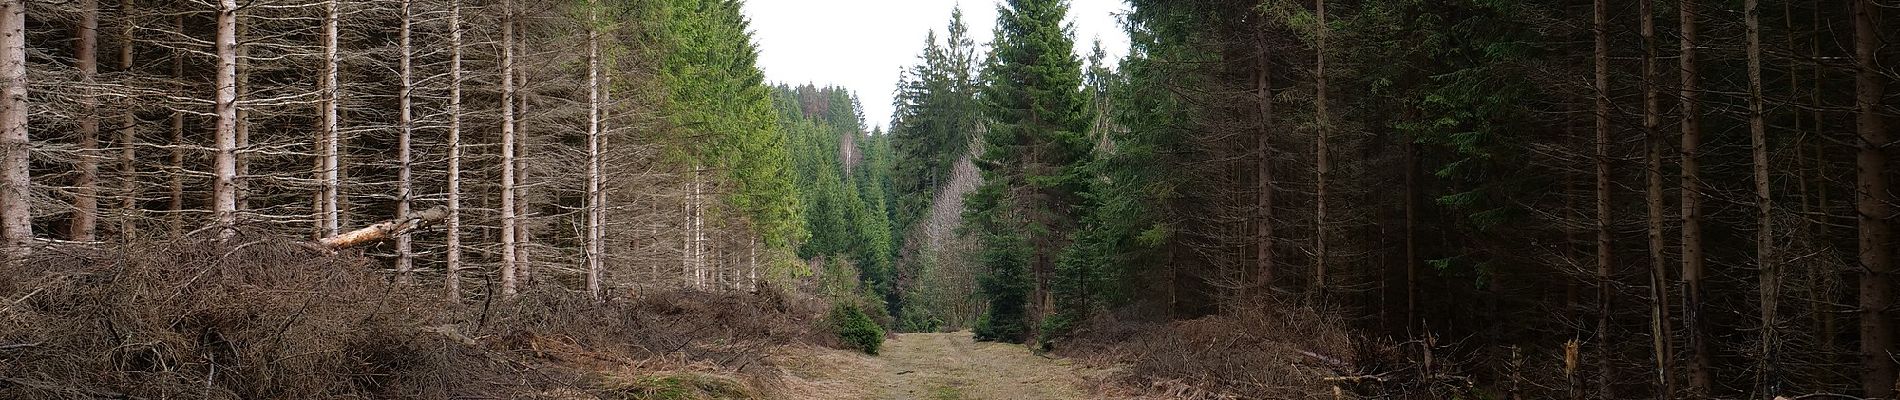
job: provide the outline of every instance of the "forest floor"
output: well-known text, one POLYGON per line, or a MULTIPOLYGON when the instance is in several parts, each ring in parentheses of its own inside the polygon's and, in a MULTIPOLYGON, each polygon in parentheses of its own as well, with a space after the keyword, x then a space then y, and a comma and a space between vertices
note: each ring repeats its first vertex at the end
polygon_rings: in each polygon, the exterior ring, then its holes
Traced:
POLYGON ((1020 399, 1027 400, 1104 398, 1100 383, 1110 370, 1083 366, 1065 358, 1050 358, 1035 354, 1021 345, 974 341, 971 332, 950 333, 916 333, 898 334, 886 341, 880 355, 872 356, 836 350, 802 347, 789 349, 777 359, 791 376, 786 394, 810 398, 841 399, 922 399, 935 400, 1020 399))

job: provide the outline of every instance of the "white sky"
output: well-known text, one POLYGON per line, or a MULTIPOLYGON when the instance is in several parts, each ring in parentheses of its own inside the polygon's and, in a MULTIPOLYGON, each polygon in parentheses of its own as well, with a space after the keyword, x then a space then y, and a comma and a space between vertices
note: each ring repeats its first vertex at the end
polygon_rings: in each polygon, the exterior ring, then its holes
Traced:
MULTIPOLYGON (((749 0, 744 5, 761 52, 760 65, 769 81, 797 84, 839 85, 855 91, 863 104, 866 121, 871 126, 887 126, 892 111, 891 100, 901 69, 917 62, 928 31, 944 36, 953 7, 961 3, 973 40, 986 49, 993 32, 998 0, 749 0)), ((1069 18, 1077 36, 1076 54, 1085 60, 1093 39, 1100 38, 1109 56, 1110 66, 1126 54, 1129 41, 1115 16, 1128 8, 1123 0, 1071 0, 1069 18)))

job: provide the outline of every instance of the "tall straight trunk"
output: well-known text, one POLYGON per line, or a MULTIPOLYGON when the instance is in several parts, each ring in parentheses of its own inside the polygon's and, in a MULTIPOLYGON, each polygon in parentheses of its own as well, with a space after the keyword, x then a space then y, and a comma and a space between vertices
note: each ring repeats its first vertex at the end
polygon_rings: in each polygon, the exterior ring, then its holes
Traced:
MULTIPOLYGON (((185 169, 185 149, 188 145, 184 129, 185 111, 180 107, 175 107, 170 117, 170 159, 168 221, 170 237, 174 238, 181 237, 184 233, 184 180, 187 173, 185 169)), ((184 58, 190 54, 182 49, 172 52, 171 76, 174 81, 174 92, 182 92, 184 88, 184 58)), ((181 32, 185 31, 186 26, 184 14, 177 14, 174 19, 176 29, 181 32)))
POLYGON ((1319 29, 1317 35, 1315 78, 1316 89, 1315 114, 1317 128, 1316 153, 1315 277, 1314 290, 1316 301, 1323 301, 1327 291, 1328 227, 1328 179, 1331 171, 1328 153, 1328 137, 1330 133, 1329 118, 1327 107, 1326 45, 1327 34, 1325 0, 1316 0, 1316 13, 1319 29))
POLYGON ((515 118, 514 29, 513 25, 514 13, 512 0, 503 0, 501 4, 504 15, 501 25, 502 33, 502 57, 500 63, 502 84, 501 93, 502 114, 501 119, 501 189, 500 198, 501 227, 500 238, 502 245, 501 285, 503 296, 513 296, 517 291, 517 272, 518 264, 516 199, 515 142, 515 118))
POLYGON ((1895 345, 1891 329, 1894 316, 1892 286, 1893 273, 1891 239, 1895 196, 1889 189, 1886 147, 1891 145, 1880 113, 1886 84, 1880 70, 1878 59, 1881 46, 1878 7, 1873 0, 1855 0, 1854 5, 1857 131, 1859 138, 1857 159, 1858 260, 1860 264, 1860 337, 1863 398, 1892 398, 1895 394, 1896 367, 1893 357, 1895 345))
POLYGON ((601 148, 602 96, 599 14, 597 2, 590 0, 588 6, 589 17, 588 44, 588 82, 589 102, 587 196, 586 206, 587 226, 585 246, 587 267, 586 290, 597 301, 601 299, 601 289, 600 280, 603 266, 600 253, 602 200, 600 196, 601 184, 601 148))
POLYGON ((1705 267, 1702 232, 1701 191, 1703 187, 1699 172, 1698 149, 1701 141, 1699 93, 1697 67, 1697 8, 1693 0, 1684 0, 1679 4, 1680 18, 1680 83, 1681 118, 1679 127, 1681 134, 1680 184, 1678 189, 1681 197, 1681 278, 1683 282, 1683 323, 1691 357, 1688 367, 1690 398, 1707 397, 1713 385, 1712 359, 1703 330, 1702 295, 1702 284, 1705 267))
POLYGON ((462 60, 463 50, 460 0, 450 0, 449 28, 450 32, 450 78, 447 144, 448 149, 447 194, 448 216, 446 220, 445 257, 445 289, 450 302, 459 302, 461 298, 460 277, 461 263, 461 165, 462 60))
POLYGON ((1661 117, 1655 20, 1652 0, 1641 0, 1640 5, 1640 29, 1644 50, 1641 70, 1644 107, 1643 128, 1645 143, 1645 201, 1647 218, 1646 231, 1648 244, 1651 309, 1650 332, 1658 399, 1668 398, 1675 390, 1671 374, 1672 354, 1670 338, 1671 331, 1668 302, 1668 286, 1664 229, 1664 203, 1662 166, 1663 138, 1660 132, 1661 117))
POLYGON ((1778 282, 1778 265, 1773 258, 1773 227, 1771 221, 1772 201, 1771 194, 1762 80, 1759 0, 1744 0, 1744 8, 1747 43, 1750 127, 1757 221, 1756 249, 1759 297, 1761 352, 1756 378, 1758 391, 1769 397, 1775 396, 1776 358, 1779 339, 1777 334, 1778 282))
MULTIPOLYGON (((413 111, 413 94, 414 90, 412 37, 414 13, 412 9, 412 0, 402 0, 400 5, 402 16, 399 37, 399 75, 400 85, 398 119, 399 130, 397 158, 398 167, 397 180, 398 189, 395 216, 408 216, 412 206, 412 137, 414 128, 413 111)), ((412 279, 413 254, 410 235, 399 235, 395 239, 397 257, 395 266, 398 282, 409 283, 412 279)))
POLYGON ((1614 371, 1610 358, 1611 333, 1613 282, 1613 254, 1611 228, 1613 218, 1611 214, 1612 194, 1610 155, 1611 140, 1609 82, 1609 64, 1607 0, 1595 0, 1593 4, 1594 66, 1594 148, 1595 238, 1597 299, 1596 346, 1599 371, 1598 397, 1605 399, 1616 398, 1612 386, 1614 371))
POLYGON ((213 212, 216 223, 226 227, 236 226, 237 218, 236 197, 237 165, 237 125, 237 89, 236 85, 238 40, 237 33, 238 4, 236 0, 221 0, 217 18, 218 32, 215 44, 218 59, 216 74, 216 94, 214 113, 216 117, 215 142, 214 146, 216 153, 214 161, 215 177, 213 188, 213 212))
POLYGON ((1256 169, 1254 221, 1256 235, 1255 282, 1247 286, 1257 286, 1262 294, 1270 292, 1274 276, 1273 265, 1272 186, 1270 141, 1272 116, 1271 66, 1267 44, 1262 40, 1258 45, 1258 73, 1255 84, 1255 96, 1258 103, 1259 123, 1254 152, 1254 157, 1258 162, 1256 169))
POLYGON ((1417 312, 1418 306, 1417 298, 1419 265, 1417 247, 1417 228, 1418 224, 1417 201, 1419 194, 1417 183, 1418 170, 1417 149, 1416 142, 1407 137, 1404 147, 1404 176, 1405 187, 1404 200, 1405 236, 1406 300, 1406 325, 1408 334, 1416 327, 1421 326, 1417 312))
MULTIPOLYGON (((137 119, 135 108, 129 104, 120 110, 119 142, 120 150, 120 187, 121 201, 119 213, 119 229, 122 241, 129 242, 138 230, 136 226, 139 197, 139 178, 137 174, 137 161, 136 148, 138 144, 136 135, 137 119)), ((132 0, 120 0, 120 12, 125 20, 121 27, 122 42, 119 54, 120 70, 124 73, 132 73, 134 69, 134 50, 136 45, 134 33, 135 26, 132 22, 135 12, 132 0)))
POLYGON ((69 233, 72 241, 95 241, 98 212, 98 179, 99 161, 101 157, 98 138, 100 123, 94 82, 98 71, 97 43, 98 39, 98 9, 97 0, 79 0, 80 20, 74 51, 78 72, 80 113, 76 131, 79 141, 79 145, 73 193, 74 212, 70 222, 69 233))
POLYGON ((693 189, 691 202, 692 234, 691 256, 695 286, 702 289, 706 287, 708 273, 704 257, 705 253, 704 212, 702 184, 697 167, 693 176, 693 189))
POLYGON ((321 79, 320 140, 319 181, 322 186, 318 201, 319 207, 319 230, 322 237, 334 236, 339 232, 340 218, 340 134, 338 126, 338 104, 340 100, 339 73, 340 68, 338 34, 338 0, 326 0, 325 5, 325 17, 323 23, 324 61, 321 79))
POLYGON ((30 196, 31 190, 28 121, 25 22, 26 5, 24 0, 6 0, 0 8, 0 80, 6 81, 0 88, 0 238, 7 254, 14 257, 26 255, 32 235, 30 196))

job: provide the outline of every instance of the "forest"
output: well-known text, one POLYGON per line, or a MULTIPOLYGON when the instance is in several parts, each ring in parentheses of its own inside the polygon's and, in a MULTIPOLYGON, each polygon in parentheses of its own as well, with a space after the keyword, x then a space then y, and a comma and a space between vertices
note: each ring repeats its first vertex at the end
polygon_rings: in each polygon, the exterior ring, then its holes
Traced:
POLYGON ((973 30, 960 5, 918 45, 893 94, 767 77, 745 0, 0 0, 0 398, 927 398, 891 387, 921 382, 934 398, 1447 399, 1900 399, 1895 225, 1900 223, 1900 92, 1900 5, 1877 0, 1127 0, 1116 16, 1131 46, 1125 58, 1077 38, 1070 0, 997 0, 993 32, 973 30), (916 356, 942 340, 965 364, 988 360, 1061 376, 1066 396, 977 390, 1006 376, 936 378, 916 356), (889 98, 889 121, 867 120, 865 103, 889 98))

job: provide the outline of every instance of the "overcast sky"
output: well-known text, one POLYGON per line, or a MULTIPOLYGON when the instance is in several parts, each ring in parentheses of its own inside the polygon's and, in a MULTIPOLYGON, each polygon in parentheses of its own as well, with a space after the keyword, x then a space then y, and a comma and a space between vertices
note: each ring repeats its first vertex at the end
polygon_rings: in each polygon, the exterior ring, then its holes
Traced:
MULTIPOLYGON (((863 104, 868 125, 887 126, 892 111, 891 100, 901 69, 916 63, 928 31, 943 35, 953 8, 961 4, 973 39, 986 49, 992 35, 998 0, 749 0, 744 5, 761 52, 760 65, 769 80, 795 84, 810 83, 843 86, 856 92, 863 104)), ((1077 37, 1076 54, 1085 59, 1092 40, 1101 39, 1112 63, 1127 53, 1128 41, 1115 16, 1128 8, 1123 0, 1072 0, 1069 16, 1077 37)))

